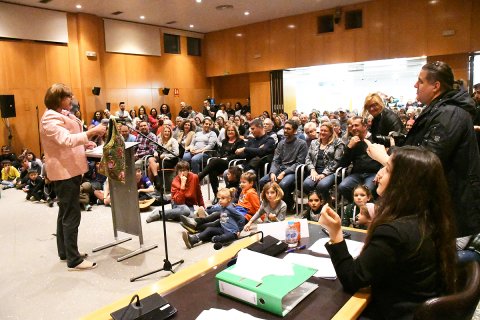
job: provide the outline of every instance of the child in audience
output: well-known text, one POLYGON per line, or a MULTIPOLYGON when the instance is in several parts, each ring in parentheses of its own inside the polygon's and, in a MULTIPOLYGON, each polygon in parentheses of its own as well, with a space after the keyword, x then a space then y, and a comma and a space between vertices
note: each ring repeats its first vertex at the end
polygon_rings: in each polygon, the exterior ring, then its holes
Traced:
POLYGON ((45 200, 44 187, 44 181, 42 178, 35 169, 29 169, 28 174, 28 179, 23 191, 27 193, 26 200, 34 200, 36 201, 45 200))
POLYGON ((375 215, 374 203, 365 203, 367 204, 361 206, 360 209, 360 213, 359 213, 357 222, 359 226, 363 227, 366 229, 368 229, 375 215))
POLYGON ((19 172, 16 168, 12 166, 12 162, 9 160, 5 160, 1 162, 3 167, 1 171, 1 184, 3 185, 3 189, 13 188, 20 177, 20 173, 19 172))
POLYGON ((326 202, 322 197, 321 193, 317 192, 319 191, 313 190, 308 196, 308 206, 306 210, 305 210, 296 217, 300 219, 301 219, 305 218, 310 221, 314 221, 318 222, 318 220, 321 214, 321 210, 322 208, 326 203, 326 202))
POLYGON ((232 198, 231 189, 223 188, 217 192, 218 202, 220 208, 219 217, 215 224, 208 227, 203 231, 197 234, 191 235, 186 231, 182 232, 182 237, 188 249, 192 248, 197 243, 201 241, 204 242, 208 241, 217 242, 222 242, 224 243, 233 241, 237 239, 246 222, 244 215, 234 208, 232 204, 232 198))
POLYGON ((239 197, 241 193, 240 182, 240 178, 242 174, 242 171, 240 167, 236 166, 232 166, 227 169, 226 180, 225 179, 226 184, 226 188, 235 188, 235 194, 233 195, 232 202, 236 204, 238 201, 239 197))
POLYGON ((342 226, 351 227, 357 227, 357 219, 360 212, 360 207, 371 201, 372 197, 371 191, 364 185, 359 185, 353 189, 353 195, 354 203, 347 205, 342 221, 342 226))
MULTIPOLYGON (((237 205, 233 204, 234 208, 238 212, 248 220, 258 211, 260 204, 258 195, 253 187, 256 177, 255 173, 247 172, 241 175, 240 180, 240 186, 242 189, 237 205)), ((220 217, 221 206, 218 204, 207 209, 208 216, 200 216, 193 218, 185 216, 180 217, 181 222, 181 226, 185 228, 188 232, 193 233, 204 230, 210 226, 214 225, 220 217)), ((237 191, 233 188, 229 188, 230 192, 232 195, 237 191)))
POLYGON ((260 206, 260 200, 256 191, 253 187, 256 180, 256 175, 251 172, 246 172, 241 175, 240 180, 240 188, 242 189, 236 208, 238 212, 242 213, 247 220, 250 220, 253 215, 257 212, 260 206))
POLYGON ((249 231, 252 223, 256 221, 260 217, 263 222, 272 222, 283 221, 285 218, 287 207, 286 203, 282 199, 284 194, 282 189, 280 187, 276 182, 267 182, 264 186, 261 195, 262 202, 260 208, 244 227, 244 231, 249 231))
POLYGON ((140 168, 136 168, 136 181, 138 192, 139 201, 140 200, 150 199, 151 197, 147 194, 154 192, 155 190, 153 185, 149 178, 145 175, 143 175, 142 171, 140 168))

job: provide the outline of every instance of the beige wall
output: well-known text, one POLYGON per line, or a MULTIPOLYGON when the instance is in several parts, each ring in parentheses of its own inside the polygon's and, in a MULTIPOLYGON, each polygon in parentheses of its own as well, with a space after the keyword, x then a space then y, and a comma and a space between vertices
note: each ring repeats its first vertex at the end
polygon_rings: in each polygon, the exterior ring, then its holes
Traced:
MULTIPOLYGON (((38 138, 36 105, 38 109, 40 118, 44 111, 43 98, 46 90, 52 83, 63 82, 72 88, 81 105, 81 110, 85 121, 89 122, 95 110, 104 110, 106 102, 111 102, 112 110, 117 111, 119 101, 125 101, 129 109, 133 107, 137 108, 141 105, 158 107, 162 102, 169 103, 173 114, 177 114, 180 101, 185 101, 198 109, 203 99, 211 94, 212 87, 205 75, 205 62, 203 57, 187 56, 186 37, 181 37, 181 55, 165 54, 159 57, 106 53, 104 47, 103 23, 101 18, 86 14, 68 14, 68 25, 69 41, 68 45, 49 44, 27 41, 14 41, 4 40, 0 41, 0 94, 14 94, 15 98, 17 117, 10 120, 14 138, 12 142, 14 151, 18 152, 23 147, 31 148, 35 153, 40 154, 38 138), (159 88, 171 87, 170 95, 166 96, 161 95, 159 88), (93 59, 86 57, 85 51, 97 51, 97 57, 93 59), (91 91, 93 86, 101 87, 100 96, 94 96, 91 91), (179 88, 179 97, 174 97, 173 88, 179 88)), ((3 122, 0 125, 0 145, 7 144, 7 130, 3 122)))

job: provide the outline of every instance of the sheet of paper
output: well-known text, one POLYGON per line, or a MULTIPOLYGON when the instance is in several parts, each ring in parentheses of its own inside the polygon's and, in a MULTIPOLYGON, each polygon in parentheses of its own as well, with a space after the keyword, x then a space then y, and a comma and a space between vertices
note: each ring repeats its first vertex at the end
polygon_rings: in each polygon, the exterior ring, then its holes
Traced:
POLYGON ((226 310, 220 309, 213 308, 206 310, 202 311, 196 320, 223 320, 227 319, 244 320, 263 320, 263 319, 255 317, 243 312, 239 311, 235 309, 226 310))
POLYGON ((335 280, 337 277, 333 264, 329 258, 318 257, 306 254, 292 253, 288 253, 283 259, 283 260, 300 265, 317 269, 317 271, 313 276, 330 280, 335 280))
MULTIPOLYGON (((354 258, 358 257, 363 247, 364 243, 347 239, 345 239, 348 250, 351 256, 354 258)), ((316 253, 322 254, 329 255, 327 249, 326 251, 325 244, 331 239, 327 238, 322 238, 318 240, 308 249, 316 253)))
POLYGON ((261 283, 263 278, 268 275, 289 276, 293 276, 294 272, 292 263, 283 260, 246 249, 242 249, 238 254, 237 261, 234 269, 225 270, 225 271, 235 275, 261 283))
MULTIPOLYGON (((276 222, 270 223, 261 223, 257 224, 257 230, 263 232, 265 236, 270 235, 280 240, 285 240, 285 233, 288 223, 287 219, 283 221, 276 222)), ((300 222, 300 228, 301 238, 309 237, 309 232, 308 223, 307 219, 295 220, 300 222)))

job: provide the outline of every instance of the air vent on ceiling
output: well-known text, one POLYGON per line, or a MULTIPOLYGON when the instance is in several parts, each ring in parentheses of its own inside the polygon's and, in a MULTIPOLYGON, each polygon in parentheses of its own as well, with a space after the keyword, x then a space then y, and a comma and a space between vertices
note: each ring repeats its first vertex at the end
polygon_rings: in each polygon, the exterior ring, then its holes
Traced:
POLYGON ((115 15, 119 15, 124 13, 121 11, 116 11, 110 14, 115 15))
POLYGON ((53 0, 40 0, 39 3, 46 4, 52 1, 53 0))
POLYGON ((230 10, 234 8, 234 6, 232 5, 218 5, 220 6, 216 6, 216 9, 221 11, 224 10, 230 10))
POLYGON ((177 21, 174 20, 166 22, 166 25, 169 25, 177 23, 177 21))

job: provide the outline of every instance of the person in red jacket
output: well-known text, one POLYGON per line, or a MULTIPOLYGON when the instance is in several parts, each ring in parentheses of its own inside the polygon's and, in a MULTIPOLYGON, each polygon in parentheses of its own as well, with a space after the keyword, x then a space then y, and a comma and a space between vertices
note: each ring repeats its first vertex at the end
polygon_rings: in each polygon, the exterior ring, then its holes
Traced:
MULTIPOLYGON (((177 174, 172 182, 171 188, 172 200, 172 209, 165 210, 165 217, 167 220, 180 221, 180 215, 193 217, 194 213, 194 205, 200 206, 198 208, 204 210, 204 202, 201 191, 200 183, 197 175, 190 171, 190 166, 188 162, 184 161, 179 161, 175 168, 177 174)), ((146 220, 147 223, 159 220, 161 218, 161 214, 158 210, 153 212, 146 220)))

